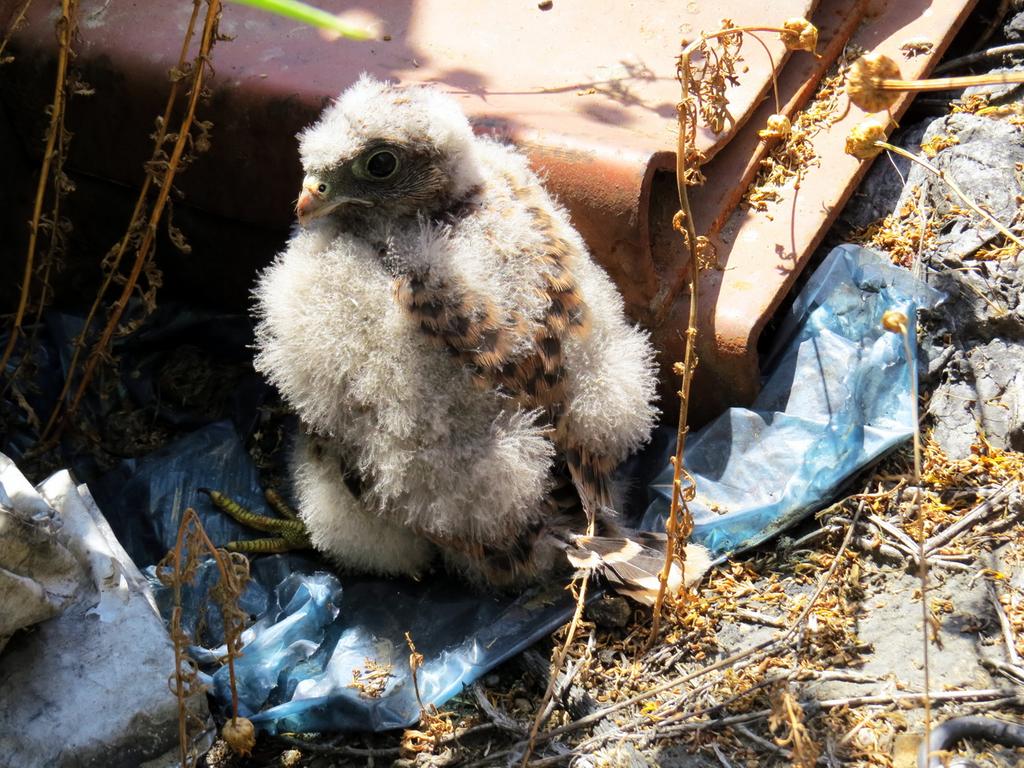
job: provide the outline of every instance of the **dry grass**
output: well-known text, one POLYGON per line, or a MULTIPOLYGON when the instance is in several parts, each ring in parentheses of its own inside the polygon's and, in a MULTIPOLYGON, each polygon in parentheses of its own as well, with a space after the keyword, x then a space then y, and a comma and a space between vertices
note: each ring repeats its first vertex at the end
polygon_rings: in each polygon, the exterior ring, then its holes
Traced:
MULTIPOLYGON (((911 457, 900 453, 880 467, 864 483, 874 491, 848 497, 819 514, 819 526, 789 545, 739 556, 713 569, 691 600, 667 608, 657 644, 645 651, 650 612, 637 606, 627 627, 607 630, 584 619, 569 648, 567 665, 576 670, 573 687, 590 698, 587 715, 568 705, 572 692, 557 700, 549 731, 539 739, 532 766, 567 764, 572 758, 585 758, 595 765, 617 765, 629 755, 652 761, 662 749, 681 750, 734 766, 813 765, 820 759, 858 768, 892 767, 898 745, 918 731, 924 698, 893 669, 883 680, 861 672, 874 650, 859 638, 858 626, 871 609, 866 596, 886 590, 886 581, 915 570, 917 512, 913 504, 911 457), (829 679, 873 683, 866 695, 821 699, 813 686, 829 679), (905 569, 892 569, 891 553, 903 558, 905 569)), ((1024 454, 994 449, 980 439, 972 456, 950 461, 931 440, 926 443, 921 489, 932 570, 958 563, 994 583, 1017 654, 1024 652, 1024 593, 982 564, 995 548, 1008 565, 1024 562, 1024 528, 1016 515, 1024 476, 1024 454), (1012 492, 964 528, 963 523, 1000 487, 1012 492), (943 544, 942 537, 959 528, 959 533, 943 544)), ((483 691, 488 706, 473 717, 451 715, 452 733, 488 734, 486 741, 467 737, 457 749, 450 740, 434 751, 423 749, 409 765, 500 765, 522 753, 523 735, 535 713, 543 681, 527 682, 512 670, 505 670, 502 681, 483 691)), ((1006 694, 997 688, 936 690, 930 696, 939 715, 1007 705, 1006 694)), ((964 608, 933 594, 928 609, 939 622, 964 608)))
POLYGON ((392 664, 383 664, 367 657, 362 668, 352 670, 352 682, 349 686, 359 692, 361 696, 368 698, 380 698, 386 689, 390 679, 394 677, 392 664))
POLYGON ((218 580, 210 592, 210 599, 220 612, 224 629, 225 654, 224 661, 228 667, 233 717, 224 724, 222 735, 233 750, 248 755, 255 741, 252 723, 239 715, 234 666, 234 660, 241 654, 242 644, 241 635, 249 617, 239 606, 239 600, 249 578, 249 563, 245 556, 216 548, 206 533, 198 516, 193 509, 187 509, 178 528, 175 546, 156 567, 156 574, 161 583, 173 590, 173 607, 169 630, 174 649, 175 667, 168 683, 178 702, 180 764, 182 768, 198 764, 191 750, 192 736, 203 731, 206 724, 190 713, 186 700, 199 693, 202 685, 198 679, 198 666, 187 653, 193 641, 182 628, 182 587, 188 584, 194 584, 202 557, 212 557, 218 573, 218 580))
POLYGON ((792 184, 798 186, 805 169, 819 165, 819 161, 811 140, 841 116, 839 112, 846 74, 851 63, 863 52, 851 45, 844 52, 822 80, 811 101, 792 118, 789 137, 774 146, 762 161, 756 177, 745 194, 743 200, 744 204, 755 210, 766 211, 769 203, 777 202, 781 199, 780 190, 792 184))
POLYGON ((909 268, 922 252, 934 249, 937 244, 942 223, 930 215, 926 216, 919 208, 920 191, 914 189, 908 197, 907 202, 898 210, 858 231, 851 232, 847 236, 848 241, 866 246, 887 254, 894 264, 909 268))

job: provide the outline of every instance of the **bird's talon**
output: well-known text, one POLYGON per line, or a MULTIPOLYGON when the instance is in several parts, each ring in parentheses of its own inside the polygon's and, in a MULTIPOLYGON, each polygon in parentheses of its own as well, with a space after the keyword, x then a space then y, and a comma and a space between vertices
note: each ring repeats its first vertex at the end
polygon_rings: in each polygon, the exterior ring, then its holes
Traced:
MULTIPOLYGON (((238 540, 229 542, 225 548, 229 551, 244 554, 277 554, 304 548, 293 544, 285 537, 274 537, 249 540, 238 540)), ((304 546, 308 547, 308 539, 304 546)))
POLYGON ((267 502, 273 510, 283 518, 290 520, 299 520, 297 512, 283 498, 278 492, 271 488, 266 488, 264 494, 267 502))
POLYGON ((311 544, 308 531, 305 524, 291 507, 274 491, 267 489, 266 494, 268 504, 283 517, 276 518, 253 512, 218 491, 205 488, 197 489, 209 497, 214 506, 245 527, 275 535, 259 539, 228 542, 226 548, 231 551, 249 554, 277 553, 293 550, 310 548, 311 544))

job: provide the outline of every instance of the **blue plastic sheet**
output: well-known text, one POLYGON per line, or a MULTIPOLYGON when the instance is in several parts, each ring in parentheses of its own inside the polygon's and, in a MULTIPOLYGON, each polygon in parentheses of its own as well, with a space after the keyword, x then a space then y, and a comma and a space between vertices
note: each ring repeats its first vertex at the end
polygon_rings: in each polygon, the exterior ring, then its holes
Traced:
MULTIPOLYGON (((764 388, 753 409, 732 409, 689 439, 686 462, 696 478, 695 537, 720 555, 756 544, 824 505, 851 475, 911 434, 908 370, 899 336, 882 331, 880 317, 887 309, 901 309, 913 323, 915 307, 935 303, 936 293, 873 253, 846 245, 833 251, 805 286, 782 325, 764 388)), ((255 621, 244 637, 247 644, 236 666, 241 711, 266 732, 387 730, 414 724, 420 711, 408 664, 407 631, 426 660, 416 675, 423 704, 441 705, 487 671, 554 630, 567 619, 572 608, 560 583, 517 596, 482 594, 438 570, 419 582, 334 572, 314 554, 253 557, 251 582, 240 603, 255 621), (367 678, 386 673, 380 691, 367 678)), ((214 486, 258 512, 268 513, 256 471, 236 431, 247 419, 207 425, 140 460, 131 460, 90 487, 125 547, 139 565, 156 562, 172 546, 183 511, 194 506, 215 543, 256 536, 213 508, 197 488, 214 486)), ((221 629, 207 595, 214 574, 208 562, 184 597, 184 622, 198 645, 192 650, 207 672, 216 704, 228 710, 227 669, 219 665, 221 629)), ((633 465, 633 477, 651 476, 650 468, 665 467, 655 484, 643 527, 659 529, 668 506, 672 444, 662 433, 633 465)), ((155 584, 160 609, 169 616, 170 595, 155 584)))
MULTIPOLYGON (((239 605, 256 621, 243 636, 246 646, 235 666, 240 712, 268 733, 320 731, 376 731, 409 726, 418 720, 420 710, 408 665, 407 631, 426 660, 416 675, 422 702, 440 705, 495 666, 546 636, 566 621, 572 608, 561 583, 515 595, 481 594, 440 570, 417 582, 335 572, 313 553, 253 557, 250 581, 239 605), (389 673, 382 690, 367 696, 355 680, 382 669, 389 673)), ((231 423, 223 422, 208 426, 104 477, 92 490, 123 545, 137 563, 153 563, 173 547, 180 518, 189 507, 196 509, 212 541, 219 543, 259 536, 213 508, 199 487, 215 487, 257 512, 272 515, 261 495, 258 474, 231 423)), ((227 667, 217 663, 223 652, 221 623, 208 594, 217 577, 211 561, 204 562, 193 586, 183 592, 183 626, 198 643, 191 651, 208 673, 214 700, 226 711, 230 701, 227 667)), ((171 592, 155 580, 152 566, 148 570, 162 615, 170 618, 171 592)))
MULTIPOLYGON (((755 546, 825 505, 854 474, 912 435, 913 425, 909 372, 901 335, 885 331, 880 320, 887 310, 900 310, 908 317, 910 338, 915 339, 915 309, 935 304, 942 295, 874 252, 851 244, 835 248, 804 286, 779 331, 762 390, 751 409, 731 408, 688 440, 684 463, 696 481, 696 499, 689 505, 694 519, 693 539, 720 555, 755 546)), ((654 496, 642 523, 647 530, 663 530, 670 503, 673 471, 666 458, 674 448, 664 457, 664 469, 651 486, 654 496)))

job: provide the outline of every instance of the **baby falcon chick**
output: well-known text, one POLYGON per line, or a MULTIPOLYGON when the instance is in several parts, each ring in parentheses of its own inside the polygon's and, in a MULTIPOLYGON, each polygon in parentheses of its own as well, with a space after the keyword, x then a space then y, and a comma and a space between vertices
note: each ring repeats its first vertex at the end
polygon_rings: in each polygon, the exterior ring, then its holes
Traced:
POLYGON ((313 545, 343 566, 384 574, 420 575, 439 552, 451 566, 478 582, 498 586, 522 584, 566 566, 567 549, 579 563, 624 546, 630 555, 661 565, 656 554, 622 538, 615 526, 609 474, 622 459, 648 439, 656 414, 654 353, 646 335, 627 322, 620 295, 519 151, 475 134, 454 100, 432 87, 395 87, 363 76, 298 137, 305 178, 297 206, 300 228, 257 284, 257 365, 301 418, 304 433, 296 446, 292 468, 297 507, 313 545))

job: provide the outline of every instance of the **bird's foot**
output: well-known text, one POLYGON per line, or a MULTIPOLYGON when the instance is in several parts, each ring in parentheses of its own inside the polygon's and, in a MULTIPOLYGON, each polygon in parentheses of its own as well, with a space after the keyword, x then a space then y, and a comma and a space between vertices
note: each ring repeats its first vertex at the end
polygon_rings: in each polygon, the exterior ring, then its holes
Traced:
POLYGON ((218 491, 200 487, 199 491, 208 495, 215 506, 241 524, 249 528, 273 534, 273 536, 250 540, 231 541, 226 546, 227 550, 247 554, 270 554, 310 548, 311 544, 308 530, 305 524, 279 494, 271 489, 265 491, 266 499, 271 508, 281 516, 276 518, 252 512, 218 491))

